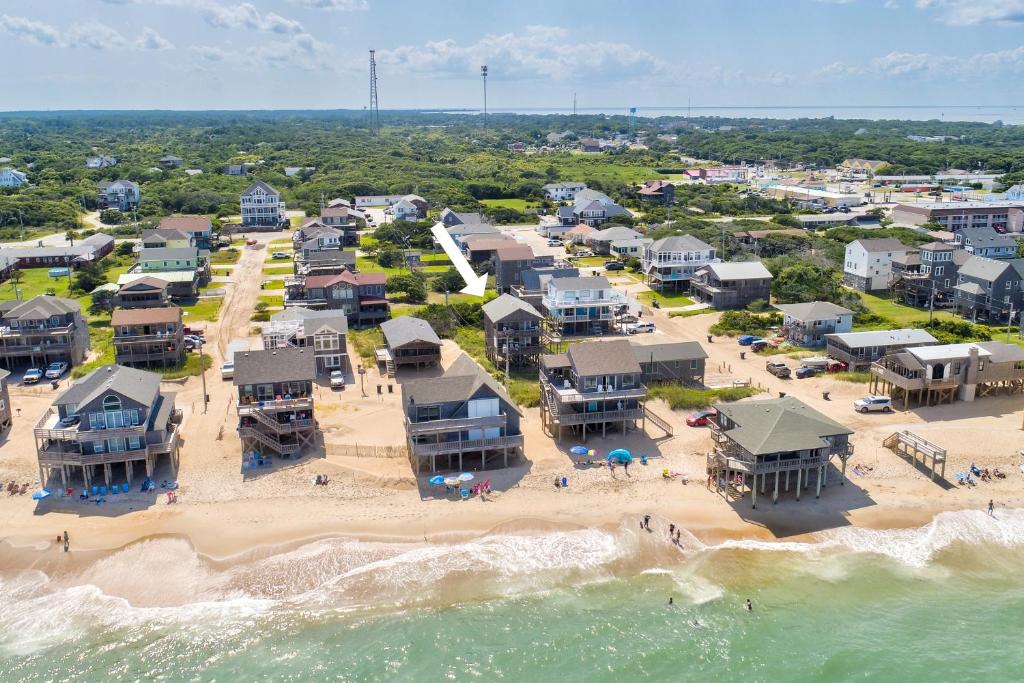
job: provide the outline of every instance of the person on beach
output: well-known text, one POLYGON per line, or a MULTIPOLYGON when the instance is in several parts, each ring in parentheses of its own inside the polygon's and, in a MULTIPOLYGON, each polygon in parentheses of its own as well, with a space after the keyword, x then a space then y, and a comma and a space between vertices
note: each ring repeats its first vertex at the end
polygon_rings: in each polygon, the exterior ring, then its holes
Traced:
POLYGON ((651 531, 649 524, 650 516, 649 514, 645 514, 642 521, 641 528, 646 530, 651 531))
POLYGON ((681 541, 680 540, 681 532, 679 528, 677 528, 675 533, 675 537, 674 542, 678 545, 679 545, 681 541))
POLYGON ((69 535, 67 531, 68 530, 64 530, 63 535, 63 539, 65 543, 69 543, 69 535))
POLYGON ((668 606, 670 606, 670 607, 674 605, 674 598, 671 596, 669 597, 668 606))
POLYGON ((753 609, 751 600, 748 598, 745 603, 744 607, 748 612, 752 612, 752 608, 753 609))
POLYGON ((674 540, 675 527, 674 523, 670 523, 669 528, 669 536, 670 540, 674 540))
POLYGON ((990 499, 989 503, 988 504, 988 513, 990 517, 994 517, 994 500, 990 499))

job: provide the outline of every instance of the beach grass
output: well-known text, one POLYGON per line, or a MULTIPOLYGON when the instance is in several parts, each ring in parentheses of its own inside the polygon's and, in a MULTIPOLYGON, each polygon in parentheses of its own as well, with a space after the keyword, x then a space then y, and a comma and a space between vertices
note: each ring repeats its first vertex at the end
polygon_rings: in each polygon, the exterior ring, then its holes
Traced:
MULTIPOLYGON (((464 326, 458 329, 453 339, 460 348, 476 361, 490 374, 498 381, 504 383, 505 379, 505 372, 497 367, 486 357, 484 335, 483 329, 464 326)), ((538 378, 535 372, 511 369, 509 374, 507 387, 509 395, 515 403, 523 407, 537 407, 540 402, 540 387, 538 378)))
POLYGON ((840 372, 831 374, 830 377, 834 378, 835 380, 853 383, 868 383, 871 377, 871 373, 867 371, 861 372, 840 372))
POLYGON ((211 265, 215 264, 217 265, 234 264, 239 261, 241 254, 240 250, 233 248, 226 248, 210 253, 210 261, 211 265))
POLYGON ((264 290, 284 290, 284 280, 278 279, 271 279, 264 282, 263 287, 264 290))
POLYGON ((733 387, 714 389, 701 389, 666 383, 652 385, 648 387, 649 398, 661 398, 666 401, 672 410, 697 409, 706 408, 717 402, 732 402, 758 394, 761 390, 753 386, 733 387))
POLYGON ((699 309, 680 311, 672 311, 668 313, 668 317, 672 318, 681 317, 690 317, 700 315, 715 313, 716 311, 709 308, 699 309))
POLYGON ((380 327, 361 330, 350 329, 348 333, 349 341, 356 353, 362 360, 364 365, 371 366, 376 364, 375 348, 383 345, 384 343, 382 330, 381 332, 380 327))

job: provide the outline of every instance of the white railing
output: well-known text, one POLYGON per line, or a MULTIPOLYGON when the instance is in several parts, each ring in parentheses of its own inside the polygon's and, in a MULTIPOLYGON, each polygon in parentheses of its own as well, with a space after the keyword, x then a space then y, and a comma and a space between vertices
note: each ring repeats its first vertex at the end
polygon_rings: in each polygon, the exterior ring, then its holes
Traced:
POLYGON ((481 450, 489 448, 523 447, 523 435, 513 435, 486 439, 445 442, 433 444, 412 444, 413 454, 417 456, 481 450))

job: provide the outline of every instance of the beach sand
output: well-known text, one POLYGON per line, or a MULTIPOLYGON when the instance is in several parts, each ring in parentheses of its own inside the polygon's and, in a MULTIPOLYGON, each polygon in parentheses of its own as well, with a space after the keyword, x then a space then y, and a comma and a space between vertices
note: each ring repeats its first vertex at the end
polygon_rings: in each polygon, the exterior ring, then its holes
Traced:
MULTIPOLYGON (((667 439, 653 426, 649 432, 587 437, 587 445, 604 453, 620 446, 652 457, 648 466, 635 462, 628 471, 575 465, 566 450, 576 442, 557 443, 541 431, 538 409, 524 410, 525 460, 508 469, 476 473, 477 481, 490 479, 494 494, 465 501, 447 499, 414 475, 408 459, 373 451, 372 446, 400 446, 404 439, 398 389, 387 392, 388 380, 371 368, 365 379, 365 397, 357 382, 339 393, 319 386, 315 411, 323 432, 319 452, 254 473, 243 473, 231 382, 221 380, 217 369, 229 342, 253 332, 249 317, 258 292, 266 249, 246 249, 232 276, 220 321, 206 326, 215 362, 206 379, 211 401, 204 415, 200 378, 168 384, 184 414, 180 471, 158 471, 156 480, 177 479, 179 503, 170 506, 164 497, 138 493, 108 497, 103 506, 60 497, 37 503, 27 496, 0 495, 0 567, 24 567, 62 550, 53 541, 66 529, 71 537, 71 554, 83 558, 154 536, 186 537, 203 556, 222 560, 263 547, 280 547, 330 535, 372 540, 450 542, 486 534, 620 526, 624 520, 649 514, 678 524, 708 543, 726 538, 797 539, 809 533, 852 525, 873 528, 919 527, 943 510, 984 509, 992 498, 998 507, 1024 507, 1020 451, 1022 397, 998 397, 892 414, 856 415, 850 403, 864 394, 867 385, 839 382, 827 377, 781 381, 764 372, 764 359, 751 352, 741 361, 736 341, 720 337, 706 344, 707 327, 717 319, 715 314, 670 319, 663 310, 651 313, 660 331, 637 340, 645 344, 683 338, 700 341, 708 352, 708 380, 751 379, 776 397, 783 390, 855 430, 851 463, 873 468, 865 477, 849 474, 844 486, 834 468, 819 500, 810 487, 798 503, 790 492, 772 505, 769 491, 752 511, 749 497, 729 503, 705 487, 704 460, 712 445, 706 428, 687 428, 685 411, 674 412, 657 400, 648 405, 672 424, 676 435, 667 439), (1007 478, 967 489, 941 485, 881 445, 886 435, 906 428, 948 449, 947 479, 972 464, 1006 471, 1007 478), (662 469, 688 473, 689 484, 661 477, 662 469), (311 485, 317 473, 331 476, 327 487, 311 485), (554 480, 566 475, 570 486, 557 490, 554 480), (830 390, 832 401, 822 401, 821 391, 830 390)), ((50 388, 11 387, 12 405, 21 412, 0 448, 0 480, 39 485, 32 428, 56 395, 50 388)), ((459 349, 445 342, 444 364, 453 361, 459 349)))

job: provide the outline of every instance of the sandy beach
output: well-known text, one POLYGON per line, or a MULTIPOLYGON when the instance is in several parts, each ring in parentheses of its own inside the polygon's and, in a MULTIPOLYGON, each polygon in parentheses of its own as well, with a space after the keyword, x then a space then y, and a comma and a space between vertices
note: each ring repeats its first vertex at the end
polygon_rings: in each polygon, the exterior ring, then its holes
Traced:
MULTIPOLYGON (((109 498, 102 506, 59 497, 38 503, 27 496, 0 494, 0 562, 7 566, 30 566, 40 554, 52 554, 57 533, 70 532, 72 554, 114 549, 154 536, 181 536, 208 558, 224 559, 261 547, 278 547, 332 535, 369 540, 449 542, 487 534, 618 526, 646 514, 679 524, 706 542, 728 538, 794 539, 823 530, 852 526, 884 529, 923 525, 942 510, 984 509, 992 498, 998 507, 1024 507, 1020 464, 1021 398, 999 397, 883 415, 854 413, 851 402, 865 393, 865 385, 835 381, 828 377, 781 381, 764 372, 764 359, 749 352, 744 360, 734 340, 719 337, 707 344, 707 329, 718 315, 670 318, 664 310, 652 312, 659 332, 637 340, 645 344, 681 338, 700 341, 708 352, 708 382, 749 379, 766 390, 764 397, 784 391, 854 429, 854 452, 844 486, 836 468, 818 500, 810 489, 799 502, 789 493, 773 506, 768 499, 752 511, 749 498, 728 502, 705 487, 704 460, 712 445, 706 429, 685 426, 686 411, 673 412, 663 403, 651 402, 652 409, 673 424, 674 437, 636 432, 588 438, 586 444, 602 453, 621 446, 650 457, 649 465, 634 464, 627 472, 576 464, 568 453, 573 441, 558 443, 542 432, 537 408, 524 410, 525 460, 508 469, 476 473, 477 481, 490 479, 493 495, 462 501, 449 498, 413 474, 409 461, 372 448, 404 443, 398 392, 387 392, 388 379, 371 368, 361 392, 358 380, 339 393, 318 386, 316 410, 323 437, 317 452, 255 472, 242 470, 231 381, 221 381, 217 369, 229 341, 252 333, 249 317, 257 295, 266 249, 247 249, 230 279, 220 321, 206 326, 215 365, 206 377, 211 402, 204 414, 200 378, 170 384, 184 415, 180 471, 158 471, 156 480, 177 480, 179 503, 169 506, 164 496, 136 492, 109 498), (1001 469, 1007 477, 965 488, 929 481, 929 476, 881 445, 885 436, 905 428, 948 449, 947 479, 971 465, 1001 469), (690 483, 662 478, 663 469, 686 473, 690 483), (318 473, 330 476, 328 487, 311 485, 318 473), (856 464, 871 469, 860 477, 851 471, 856 464), (565 490, 553 485, 563 475, 569 480, 565 490)), ((0 448, 0 479, 39 486, 31 428, 56 395, 50 388, 10 388, 16 415, 14 427, 0 448)), ((444 364, 454 361, 459 349, 445 341, 444 364)), ((624 278, 616 283, 634 290, 640 286, 624 278)))

